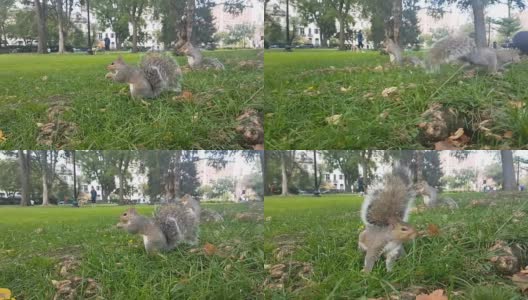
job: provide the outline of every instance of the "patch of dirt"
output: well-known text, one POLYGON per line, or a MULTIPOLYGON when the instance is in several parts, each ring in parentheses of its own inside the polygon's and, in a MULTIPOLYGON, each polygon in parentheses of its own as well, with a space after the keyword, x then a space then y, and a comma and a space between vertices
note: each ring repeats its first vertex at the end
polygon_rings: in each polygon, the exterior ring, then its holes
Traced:
POLYGON ((235 216, 235 219, 239 221, 259 222, 264 220, 264 216, 260 213, 250 212, 245 212, 241 213, 237 213, 235 216))
POLYGON ((56 290, 53 300, 62 300, 85 299, 103 299, 96 295, 101 291, 100 285, 92 278, 84 278, 77 276, 72 276, 67 279, 58 281, 59 280, 52 280, 52 284, 56 290))
POLYGON ((236 119, 239 124, 235 129, 236 132, 242 135, 247 144, 248 144, 253 148, 257 150, 259 149, 263 149, 264 137, 263 117, 262 113, 258 112, 253 109, 248 109, 236 119))
POLYGON ((223 222, 224 220, 223 216, 219 213, 213 210, 202 208, 201 211, 200 221, 205 222, 210 223, 208 222, 214 223, 219 222, 223 222))
POLYGON ((268 276, 264 282, 264 289, 283 289, 286 282, 291 283, 288 287, 291 291, 295 292, 306 287, 306 286, 310 285, 313 274, 313 267, 310 263, 297 261, 288 261, 290 262, 273 265, 265 265, 264 267, 268 272, 268 276))
POLYGON ((498 240, 488 251, 493 255, 490 259, 490 261, 493 265, 495 269, 499 274, 506 275, 512 275, 520 271, 521 267, 521 262, 523 251, 522 247, 516 243, 509 245, 506 241, 498 240))
POLYGON ((67 277, 68 276, 72 273, 80 266, 80 262, 77 260, 75 256, 71 255, 65 255, 60 258, 60 262, 56 265, 56 267, 59 271, 59 275, 63 277, 67 277))
POLYGON ((36 123, 39 130, 37 138, 37 144, 50 147, 54 146, 57 148, 61 148, 70 142, 70 138, 79 130, 75 123, 62 120, 63 114, 71 109, 71 107, 65 105, 63 101, 55 100, 53 104, 48 109, 46 113, 48 123, 36 123))

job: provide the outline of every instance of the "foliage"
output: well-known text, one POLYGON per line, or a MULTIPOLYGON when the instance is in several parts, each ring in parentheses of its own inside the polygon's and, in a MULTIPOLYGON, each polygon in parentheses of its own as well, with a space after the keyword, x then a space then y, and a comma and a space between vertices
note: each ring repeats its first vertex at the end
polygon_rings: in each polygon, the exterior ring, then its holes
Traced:
POLYGON ((514 34, 522 28, 519 18, 503 18, 501 19, 495 20, 494 23, 499 26, 497 29, 498 33, 499 33, 502 40, 508 39, 512 38, 514 34))
POLYGON ((243 24, 237 24, 233 26, 228 26, 228 34, 223 37, 223 42, 227 45, 231 45, 240 46, 241 43, 243 48, 245 48, 247 39, 250 39, 253 35, 255 31, 255 27, 250 24, 245 23, 243 24))
POLYGON ((418 24, 417 12, 422 8, 418 5, 419 0, 404 0, 403 3, 404 7, 402 13, 402 24, 400 32, 401 45, 405 46, 410 45, 414 47, 418 45, 419 41, 420 30, 418 24))
POLYGON ((21 188, 18 175, 19 173, 19 166, 17 161, 12 159, 8 159, 4 160, 0 160, 0 191, 5 191, 8 197, 14 196, 15 192, 19 191, 21 188))

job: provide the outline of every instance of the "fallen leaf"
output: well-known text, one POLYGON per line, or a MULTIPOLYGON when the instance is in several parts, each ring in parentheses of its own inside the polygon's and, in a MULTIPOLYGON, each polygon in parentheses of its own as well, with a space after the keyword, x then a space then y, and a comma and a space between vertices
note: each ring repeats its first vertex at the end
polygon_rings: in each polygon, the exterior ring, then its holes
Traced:
POLYGON ((503 137, 507 139, 511 139, 513 136, 513 132, 511 131, 506 131, 503 135, 503 137))
POLYGON ((348 88, 342 87, 340 89, 341 92, 349 92, 352 88, 350 85, 348 88))
POLYGON ((338 114, 325 118, 326 122, 331 125, 336 125, 340 124, 341 119, 342 115, 341 114, 338 114))
POLYGON ((437 150, 460 150, 460 148, 455 146, 451 143, 451 140, 443 140, 445 141, 440 141, 435 143, 434 145, 434 149, 437 150))
POLYGON ((521 273, 517 273, 512 276, 512 280, 515 285, 520 288, 523 293, 524 293, 528 292, 528 274, 520 272, 521 273))
POLYGON ((397 94, 398 90, 398 88, 396 87, 388 87, 390 88, 386 88, 381 92, 382 96, 386 98, 389 97, 393 96, 393 95, 397 94))
POLYGON ((6 141, 7 139, 5 136, 3 131, 1 129, 0 131, 0 143, 2 143, 6 141))
POLYGON ((525 102, 518 100, 520 101, 509 101, 508 103, 511 107, 519 109, 523 108, 525 106, 525 102))
POLYGON ((382 71, 383 71, 383 67, 380 65, 376 66, 374 69, 374 71, 379 71, 377 72, 382 71))
POLYGON ((387 111, 385 111, 383 112, 378 116, 382 119, 386 119, 388 117, 389 113, 387 111))
POLYGON ((439 226, 435 224, 430 223, 429 225, 428 223, 428 227, 427 229, 429 236, 436 236, 440 234, 439 226))
POLYGON ((183 91, 181 95, 175 96, 172 98, 174 101, 178 101, 191 102, 193 100, 193 96, 192 92, 188 91, 183 91))
POLYGON ((440 289, 438 289, 429 294, 423 294, 423 293, 416 296, 416 300, 448 300, 448 297, 444 295, 444 290, 440 289))
POLYGON ((47 81, 48 80, 48 76, 44 76, 40 79, 42 79, 42 81, 47 81))
POLYGON ((464 136, 464 130, 463 128, 459 128, 454 134, 449 137, 449 139, 454 140, 459 139, 463 134, 464 136))
POLYGON ((210 243, 206 243, 203 247, 204 253, 210 256, 215 254, 217 250, 216 246, 210 243))
POLYGON ((374 93, 369 92, 369 93, 364 94, 363 97, 363 98, 372 99, 374 97, 374 93))

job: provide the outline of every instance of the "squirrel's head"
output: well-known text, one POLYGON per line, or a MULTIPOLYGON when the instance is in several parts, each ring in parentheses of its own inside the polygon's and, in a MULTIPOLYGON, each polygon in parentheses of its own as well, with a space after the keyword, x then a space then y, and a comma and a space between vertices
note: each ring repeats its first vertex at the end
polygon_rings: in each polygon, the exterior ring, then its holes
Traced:
POLYGON ((193 47, 191 43, 190 42, 186 42, 186 43, 182 45, 179 49, 179 53, 180 52, 184 54, 190 54, 191 50, 192 52, 193 47))
POLYGON ((121 227, 129 221, 130 219, 131 218, 138 215, 136 209, 134 208, 129 208, 122 214, 121 215, 119 219, 119 223, 116 225, 119 227, 121 227))
POLYGON ((107 65, 106 69, 110 71, 115 71, 119 69, 121 67, 126 65, 121 55, 116 59, 111 64, 107 65))
POLYGON ((409 224, 404 222, 398 222, 394 223, 391 223, 390 226, 392 234, 392 236, 396 239, 400 241, 406 241, 411 240, 417 237, 417 232, 415 228, 409 224))

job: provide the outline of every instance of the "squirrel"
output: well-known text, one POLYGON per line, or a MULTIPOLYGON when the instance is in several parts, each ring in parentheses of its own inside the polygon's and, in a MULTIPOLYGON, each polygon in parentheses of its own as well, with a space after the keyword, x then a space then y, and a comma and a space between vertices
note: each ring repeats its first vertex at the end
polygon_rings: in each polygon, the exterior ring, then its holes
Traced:
POLYGON ((111 79, 120 83, 129 83, 131 96, 135 98, 154 98, 166 90, 181 93, 181 82, 182 72, 177 62, 169 54, 157 53, 149 53, 140 60, 139 67, 131 66, 125 63, 121 55, 106 68, 111 72, 106 74, 106 78, 111 79))
POLYGON ((368 273, 372 271, 375 263, 383 253, 386 258, 386 267, 388 272, 392 271, 394 263, 397 259, 405 254, 403 246, 403 242, 416 238, 417 232, 415 228, 408 223, 409 212, 415 198, 415 190, 414 190, 409 169, 398 165, 396 165, 390 173, 385 174, 381 180, 373 184, 367 193, 361 207, 361 218, 366 228, 359 234, 358 246, 360 250, 366 252, 363 271, 368 273))
POLYGON ((197 69, 204 69, 225 70, 224 66, 218 59, 210 57, 204 57, 200 50, 194 47, 190 42, 186 42, 185 44, 180 47, 179 51, 187 56, 189 67, 194 70, 197 69))
POLYGON ((201 211, 199 202, 193 199, 190 195, 186 195, 178 201, 173 203, 164 204, 158 207, 154 213, 154 218, 149 218, 138 214, 135 208, 128 208, 120 217, 117 227, 125 230, 132 234, 142 234, 146 253, 153 254, 174 249, 179 244, 184 243, 192 245, 196 245, 198 241, 198 230, 201 211))
POLYGON ((438 195, 437 189, 431 186, 425 181, 420 181, 415 184, 415 188, 417 195, 421 195, 423 197, 424 203, 427 207, 435 207, 439 205, 444 205, 452 209, 457 209, 458 205, 456 201, 449 197, 442 197, 438 195))
POLYGON ((420 67, 424 67, 424 63, 417 57, 413 56, 404 56, 403 51, 400 46, 395 43, 392 39, 386 39, 383 43, 385 51, 389 54, 391 64, 408 65, 420 67))
POLYGON ((437 72, 441 64, 445 64, 456 61, 460 61, 470 65, 487 68, 488 72, 493 73, 504 69, 505 66, 515 62, 520 62, 520 57, 519 52, 511 49, 505 50, 497 50, 486 47, 477 47, 474 40, 470 37, 466 35, 457 35, 455 36, 447 36, 437 41, 432 47, 429 52, 425 62, 426 67, 429 72, 437 72))

